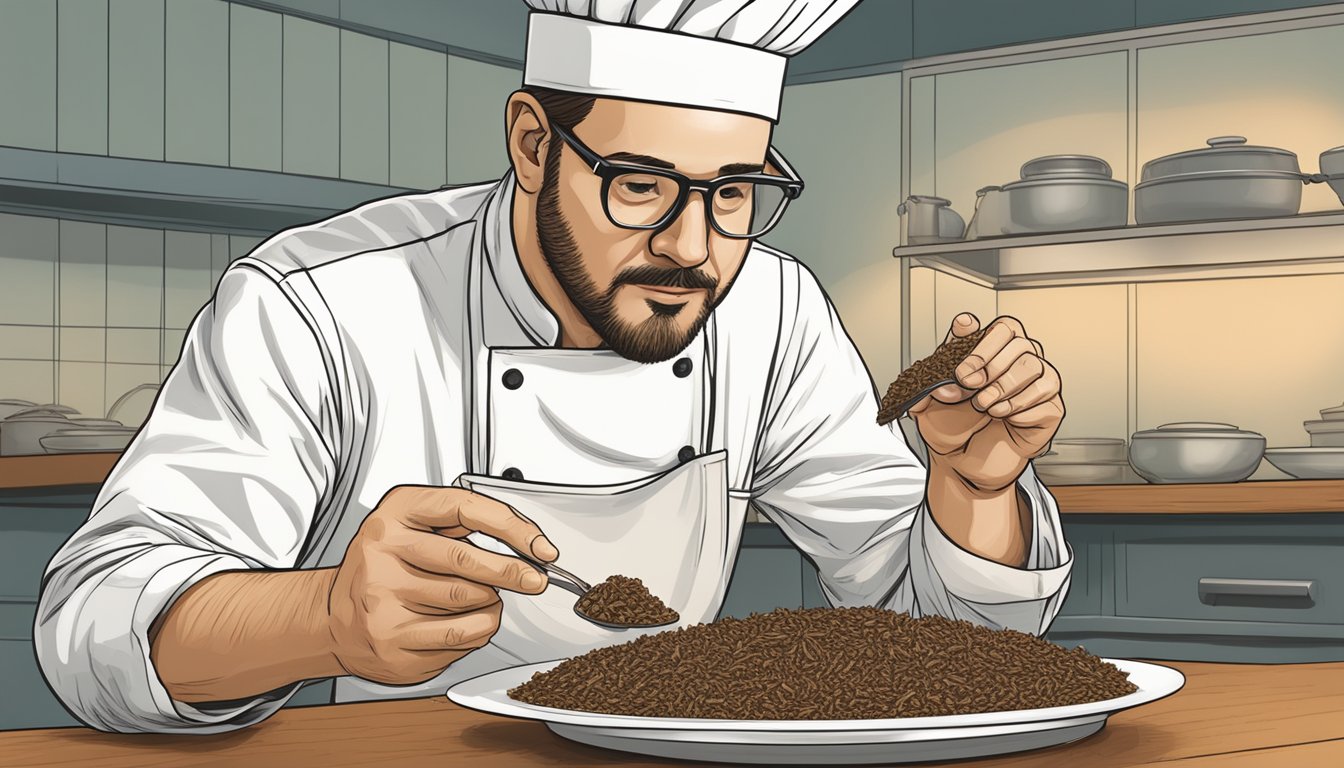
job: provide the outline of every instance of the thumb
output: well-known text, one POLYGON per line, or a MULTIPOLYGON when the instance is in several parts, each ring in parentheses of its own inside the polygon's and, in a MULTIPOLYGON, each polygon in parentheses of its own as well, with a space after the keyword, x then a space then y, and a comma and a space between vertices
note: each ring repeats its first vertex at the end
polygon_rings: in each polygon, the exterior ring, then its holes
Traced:
POLYGON ((957 315, 953 321, 944 342, 948 341, 955 337, 965 337, 974 333, 980 329, 980 324, 976 316, 968 312, 964 312, 957 315))

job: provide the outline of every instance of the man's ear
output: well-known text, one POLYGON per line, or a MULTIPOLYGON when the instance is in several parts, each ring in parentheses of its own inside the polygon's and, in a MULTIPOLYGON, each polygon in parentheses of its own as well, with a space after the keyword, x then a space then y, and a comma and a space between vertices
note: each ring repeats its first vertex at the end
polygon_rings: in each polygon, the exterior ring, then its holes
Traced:
POLYGON ((531 95, 523 91, 516 91, 509 98, 506 109, 506 141, 511 164, 518 184, 526 193, 537 194, 541 188, 544 176, 545 156, 552 135, 547 117, 540 103, 531 95))

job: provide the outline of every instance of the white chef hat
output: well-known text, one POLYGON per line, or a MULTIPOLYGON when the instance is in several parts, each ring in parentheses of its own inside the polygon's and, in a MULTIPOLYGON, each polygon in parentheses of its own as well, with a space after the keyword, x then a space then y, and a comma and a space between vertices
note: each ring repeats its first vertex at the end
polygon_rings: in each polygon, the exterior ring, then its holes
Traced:
POLYGON ((728 110, 777 120, 787 58, 806 48, 857 4, 858 0, 525 0, 535 13, 530 14, 524 84, 592 95, 728 110))

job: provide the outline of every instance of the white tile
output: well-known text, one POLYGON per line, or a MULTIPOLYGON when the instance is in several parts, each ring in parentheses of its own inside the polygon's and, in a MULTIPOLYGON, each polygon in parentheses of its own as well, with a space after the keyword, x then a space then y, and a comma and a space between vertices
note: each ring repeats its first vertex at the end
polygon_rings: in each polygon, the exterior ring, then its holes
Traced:
POLYGON ((388 41, 350 31, 341 30, 341 93, 340 104, 341 178, 383 184, 388 184, 389 143, 388 62, 388 41))
POLYGON ((5 276, 0 282, 0 323, 10 324, 55 325, 55 279, 58 245, 58 220, 0 213, 0 275, 5 276))
POLYGON ((0 358, 28 360, 52 360, 54 356, 54 329, 49 327, 0 325, 0 358))
POLYGON ((108 0, 61 0, 58 4, 58 66, 57 147, 59 151, 92 154, 107 154, 108 92, 108 0))
POLYGON ((58 360, 63 361, 104 363, 106 359, 107 351, 107 331, 102 328, 84 328, 62 327, 59 331, 59 341, 58 360))
POLYGON ((235 3, 230 3, 230 67, 229 120, 230 162, 232 166, 281 171, 282 131, 282 18, 280 14, 235 3))
POLYGON ((163 0, 116 0, 109 4, 109 92, 108 153, 115 156, 162 160, 164 155, 164 14, 165 10, 163 0))
POLYGON ((160 364, 162 330, 158 329, 125 329, 109 328, 107 332, 107 362, 115 363, 160 364))
POLYGON ((113 226, 109 226, 107 234, 108 259, 107 326, 119 327, 159 328, 162 322, 162 303, 164 272, 163 259, 163 233, 158 230, 113 226))
POLYGON ((72 221, 60 221, 60 262, 59 269, 60 297, 59 312, 61 325, 100 326, 106 324, 106 292, 107 288, 106 253, 106 225, 72 221))
POLYGON ((21 2, 10 0, 0 3, 0 103, 4 108, 4 119, 0 119, 0 144, 34 149, 51 150, 56 149, 57 49, 57 2, 21 2))
POLYGON ((192 319, 209 298, 212 290, 211 275, 211 236, 206 234, 168 231, 165 235, 165 273, 164 278, 165 328, 184 328, 189 326, 192 319))
POLYGON ((174 0, 166 4, 165 95, 165 156, 166 160, 227 166, 229 150, 229 47, 229 3, 212 0, 174 0))
MULTIPOLYGON (((106 376, 105 397, 109 410, 120 397, 141 384, 158 384, 162 379, 161 365, 133 365, 109 363, 106 367, 106 376)), ((114 417, 130 426, 140 426, 147 415, 150 398, 143 393, 138 393, 114 417)))
POLYGON ((177 329, 164 329, 162 340, 162 362, 168 366, 172 366, 178 361, 184 342, 186 331, 177 329))
POLYGON ((59 365, 60 388, 58 402, 76 408, 82 415, 92 417, 102 417, 106 412, 107 404, 105 400, 105 369, 103 363, 77 362, 69 362, 61 361, 59 365))
MULTIPOLYGON (((937 78, 932 75, 912 79, 911 86, 911 142, 910 173, 912 193, 933 195, 937 187, 936 103, 935 99, 937 78)), ((968 221, 972 207, 963 204, 961 212, 968 221)))
POLYGON ((283 20, 283 141, 282 164, 285 172, 329 177, 339 176, 340 144, 340 53, 338 28, 287 15, 283 20))
POLYGON ((457 184, 498 179, 508 170, 504 131, 505 105, 510 94, 521 86, 521 72, 515 68, 495 65, 450 55, 448 61, 447 178, 449 183, 457 184))
POLYGON ((434 189, 444 184, 446 171, 446 105, 447 73, 446 54, 399 43, 390 43, 390 184, 417 189, 434 189))
POLYGON ((55 374, 54 361, 30 361, 0 360, 0 399, 22 399, 40 403, 48 403, 54 400, 55 389, 54 378, 55 374))

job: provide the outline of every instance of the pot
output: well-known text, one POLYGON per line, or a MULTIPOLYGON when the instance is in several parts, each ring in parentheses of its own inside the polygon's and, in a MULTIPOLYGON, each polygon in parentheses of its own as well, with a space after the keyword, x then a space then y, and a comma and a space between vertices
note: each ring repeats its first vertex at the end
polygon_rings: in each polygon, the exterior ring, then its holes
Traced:
POLYGON ((951 209, 949 200, 933 196, 911 195, 898 206, 898 214, 907 215, 907 241, 911 244, 920 244, 953 241, 961 239, 965 229, 965 223, 961 216, 951 209))
POLYGON ((1304 427, 1310 437, 1310 446, 1315 447, 1344 447, 1344 420, 1334 419, 1304 421, 1304 427))
POLYGON ((1030 160, 1021 167, 1022 179, 999 186, 987 186, 977 191, 977 206, 965 239, 1003 235, 1062 231, 1125 226, 1128 215, 1128 189, 1125 183, 1112 179, 1110 166, 1102 159, 1086 155, 1051 155, 1030 160))
POLYGON ((1256 471, 1264 454, 1266 442, 1262 435, 1226 424, 1194 422, 1165 424, 1155 429, 1136 432, 1132 435, 1129 451, 1129 462, 1138 474, 1153 483, 1216 483, 1237 482, 1245 479, 1256 471))
POLYGON ((1320 173, 1339 198, 1344 204, 1344 146, 1339 146, 1325 151, 1320 155, 1319 164, 1320 173))
POLYGON ((1300 211, 1302 191, 1305 184, 1324 180, 1324 176, 1301 174, 1295 153, 1277 148, 1247 145, 1244 136, 1225 136, 1208 139, 1208 148, 1170 154, 1145 163, 1140 182, 1135 188, 1135 221, 1140 224, 1187 221, 1272 217, 1294 215, 1300 211))

